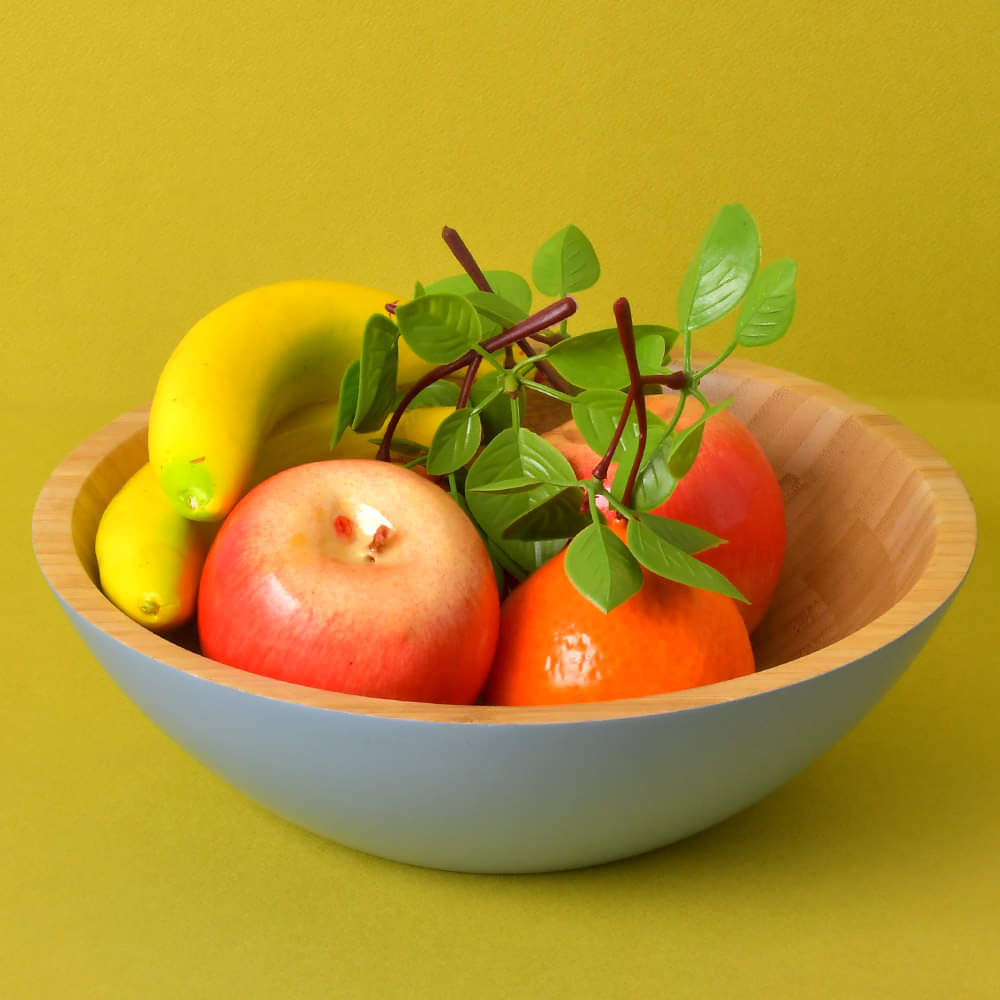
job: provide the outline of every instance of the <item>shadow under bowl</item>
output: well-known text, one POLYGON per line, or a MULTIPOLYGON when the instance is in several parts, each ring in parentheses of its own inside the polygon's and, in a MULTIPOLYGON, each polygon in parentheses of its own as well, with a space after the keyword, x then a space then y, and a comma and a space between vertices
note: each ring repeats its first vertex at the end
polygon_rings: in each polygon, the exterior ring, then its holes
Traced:
MULTIPOLYGON (((128 477, 145 462, 148 407, 124 414, 85 440, 50 475, 35 506, 32 530, 37 562, 70 621, 98 661, 151 720, 204 765, 251 798, 303 828, 369 853, 421 866, 476 872, 548 871, 592 865, 638 854, 688 836, 747 807, 805 768, 858 722, 918 654, 967 574, 975 550, 976 520, 969 496, 952 467, 927 443, 895 420, 820 383, 751 362, 732 360, 703 380, 702 389, 712 401, 732 397, 731 411, 747 424, 767 453, 782 486, 788 519, 788 550, 770 613, 753 635, 758 671, 752 675, 686 691, 614 702, 528 708, 434 705, 349 696, 280 682, 217 663, 128 619, 102 595, 93 544, 102 510, 128 477)), ((544 407, 529 417, 543 431, 565 417, 544 407)))

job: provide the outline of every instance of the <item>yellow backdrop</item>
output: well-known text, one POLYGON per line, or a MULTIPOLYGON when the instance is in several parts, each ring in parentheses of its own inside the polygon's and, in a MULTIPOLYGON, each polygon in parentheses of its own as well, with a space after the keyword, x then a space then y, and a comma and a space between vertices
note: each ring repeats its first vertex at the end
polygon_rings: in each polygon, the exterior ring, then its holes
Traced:
MULTIPOLYGON (((1000 992, 994 955, 998 895, 995 581, 998 513, 996 300, 998 9, 995 0, 942 3, 517 2, 404 4, 235 2, 15 3, 0 14, 3 144, 0 159, 0 396, 9 469, 0 509, 8 556, 3 581, 4 696, 0 697, 0 901, 0 995, 7 997, 645 996, 986 997, 1000 992), (754 809, 693 840, 628 863, 553 878, 468 878, 403 868, 316 840, 249 804, 168 743, 112 686, 63 622, 34 565, 27 536, 31 505, 48 470, 80 439, 118 413, 148 400, 166 354, 197 317, 241 290, 290 277, 330 277, 401 290, 456 270, 438 234, 444 223, 458 228, 485 266, 526 271, 541 240, 572 221, 591 237, 604 264, 601 284, 581 297, 581 324, 611 325, 610 302, 627 294, 639 322, 672 322, 678 281, 709 219, 727 201, 747 204, 759 223, 766 258, 796 257, 800 308, 788 338, 751 356, 820 379, 904 418, 954 461, 978 503, 983 541, 974 575, 926 652, 880 708, 820 763, 754 809)), ((703 347, 720 347, 726 330, 706 333, 703 347)))

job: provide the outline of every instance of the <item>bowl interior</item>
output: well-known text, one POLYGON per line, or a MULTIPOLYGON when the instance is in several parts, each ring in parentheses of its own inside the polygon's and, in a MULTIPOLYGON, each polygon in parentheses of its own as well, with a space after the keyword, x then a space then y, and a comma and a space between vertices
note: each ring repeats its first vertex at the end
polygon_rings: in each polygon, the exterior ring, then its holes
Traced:
MULTIPOLYGON (((971 559, 975 530, 974 514, 963 487, 946 461, 912 432, 881 412, 854 402, 826 386, 750 362, 731 361, 705 379, 701 387, 713 402, 731 397, 731 411, 747 425, 763 447, 780 481, 788 515, 788 545, 785 565, 771 609, 753 636, 759 674, 797 661, 799 668, 782 683, 837 665, 878 646, 924 618, 958 586, 971 559), (935 557, 950 558, 950 572, 924 579, 935 557), (809 657, 867 631, 858 641, 818 660, 809 657)), ((94 436, 61 465, 61 486, 50 479, 50 504, 70 503, 71 538, 77 559, 95 591, 98 577, 94 548, 95 530, 104 507, 130 474, 146 461, 146 410, 137 410, 115 421, 113 433, 94 436)), ((763 689, 748 678, 703 688, 698 695, 659 696, 663 708, 682 707, 763 689)), ((567 412, 534 394, 527 421, 539 431, 564 421, 567 412)), ((49 548, 36 508, 36 547, 43 570, 49 548)), ((224 667, 226 681, 255 690, 258 681, 243 683, 250 675, 224 667)), ((196 650, 192 629, 173 637, 173 644, 196 650)), ((145 632, 120 615, 123 637, 145 632)), ((170 644, 151 636, 162 653, 170 644)), ((177 665, 190 669, 194 660, 182 658, 177 665)), ((84 600, 78 585, 70 602, 84 600)), ((98 592, 86 599, 104 601, 98 592)))

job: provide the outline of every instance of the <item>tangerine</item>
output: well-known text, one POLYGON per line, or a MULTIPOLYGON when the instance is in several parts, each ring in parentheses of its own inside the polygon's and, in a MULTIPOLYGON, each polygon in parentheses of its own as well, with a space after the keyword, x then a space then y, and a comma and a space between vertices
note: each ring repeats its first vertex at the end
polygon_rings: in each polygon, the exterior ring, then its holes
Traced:
MULTIPOLYGON (((733 598, 671 581, 643 569, 643 585, 631 598, 606 614, 578 592, 565 573, 565 549, 534 572, 508 595, 502 606, 498 645, 481 700, 492 705, 544 705, 613 700, 651 695, 709 684, 754 672, 755 666, 748 630, 733 598)), ((624 534, 623 528, 612 522, 611 527, 624 534)))
MULTIPOLYGON (((748 598, 748 603, 740 602, 738 606, 751 633, 758 625, 769 607, 780 576, 786 549, 786 521, 781 487, 765 453, 748 428, 725 409, 707 420, 696 461, 666 502, 652 512, 689 523, 724 539, 726 543, 697 554, 697 558, 721 572, 748 598)), ((589 447, 573 421, 543 435, 566 456, 578 477, 590 477, 599 457, 589 447)), ((672 418, 679 397, 671 395, 646 396, 647 409, 667 422, 672 418)), ((704 411, 700 403, 690 396, 677 423, 678 432, 691 425, 704 411)), ((612 463, 604 485, 611 487, 617 467, 612 463)), ((600 497, 597 505, 607 507, 600 497)))

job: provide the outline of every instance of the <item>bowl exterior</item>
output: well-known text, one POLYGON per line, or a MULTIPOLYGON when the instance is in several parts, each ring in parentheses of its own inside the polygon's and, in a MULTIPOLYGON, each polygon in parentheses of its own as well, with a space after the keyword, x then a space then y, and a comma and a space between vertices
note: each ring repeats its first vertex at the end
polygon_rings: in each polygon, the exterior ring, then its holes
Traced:
POLYGON ((949 602, 897 639, 868 655, 803 681, 730 701, 649 715, 591 721, 512 724, 438 722, 340 712, 252 694, 186 673, 137 651, 95 627, 55 593, 74 627, 117 684, 162 730, 210 770, 271 811, 315 833, 364 852, 419 866, 470 872, 539 872, 587 866, 632 856, 676 841, 718 822, 760 799, 806 766, 843 736, 880 698, 919 652, 949 602))

